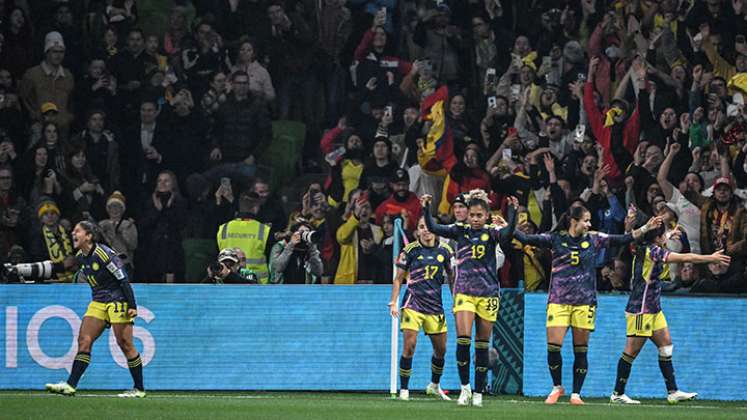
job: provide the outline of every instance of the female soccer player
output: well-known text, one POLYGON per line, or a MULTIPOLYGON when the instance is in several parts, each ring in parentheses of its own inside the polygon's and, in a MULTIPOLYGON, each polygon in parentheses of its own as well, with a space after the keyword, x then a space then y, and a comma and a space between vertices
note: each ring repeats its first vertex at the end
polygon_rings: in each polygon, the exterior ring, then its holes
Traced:
POLYGON ((409 400, 409 390, 408 385, 412 370, 412 358, 415 350, 418 334, 421 329, 429 336, 433 347, 431 383, 426 387, 426 394, 435 396, 445 400, 451 400, 441 389, 439 384, 444 365, 444 355, 446 350, 447 330, 442 303, 442 286, 448 279, 451 273, 452 250, 446 244, 439 244, 438 238, 426 229, 423 218, 418 223, 416 233, 418 240, 407 245, 399 256, 397 263, 397 275, 393 283, 391 299, 389 303, 390 312, 393 317, 399 317, 396 301, 399 295, 401 285, 407 275, 407 289, 403 299, 401 328, 404 338, 403 350, 400 360, 400 400, 409 400))
POLYGON ((509 225, 501 230, 489 224, 490 217, 488 196, 483 190, 472 190, 468 195, 468 224, 442 225, 435 223, 428 208, 432 198, 429 194, 421 198, 427 229, 437 235, 457 240, 457 270, 454 285, 454 308, 457 330, 457 362, 460 379, 462 385, 458 405, 482 406, 482 393, 485 387, 489 360, 489 341, 498 312, 500 286, 498 276, 499 265, 496 257, 500 239, 510 237, 514 224, 517 205, 516 199, 512 198, 508 213, 509 225), (473 323, 476 329, 475 355, 476 359, 475 374, 475 393, 470 386, 470 348, 473 323))
POLYGON ((649 338, 658 348, 660 369, 668 392, 667 401, 671 404, 693 399, 698 394, 685 392, 678 389, 675 379, 672 361, 673 346, 668 326, 660 305, 661 291, 661 282, 670 280, 669 271, 669 264, 690 262, 704 264, 712 263, 726 265, 730 263, 731 257, 723 254, 723 249, 710 255, 703 255, 688 253, 681 254, 664 249, 666 242, 666 227, 662 226, 647 233, 642 244, 635 248, 631 284, 631 291, 626 309, 627 331, 627 339, 624 351, 618 363, 615 389, 610 398, 610 402, 625 404, 639 404, 641 401, 634 400, 625 395, 625 388, 634 360, 649 338))
POLYGON ((616 245, 625 245, 640 237, 648 231, 661 224, 661 218, 652 218, 646 225, 630 234, 620 235, 612 235, 596 232, 589 232, 591 224, 591 213, 581 205, 574 205, 569 210, 569 227, 567 231, 528 235, 518 230, 513 235, 522 243, 552 249, 552 271, 548 296, 547 317, 548 363, 554 386, 551 392, 545 400, 546 404, 555 404, 564 393, 562 385, 562 361, 561 350, 564 338, 569 327, 572 331, 574 350, 574 364, 573 391, 569 402, 574 405, 584 405, 579 395, 588 369, 587 353, 590 332, 594 330, 596 305, 596 255, 600 250, 616 245))
MULTIPOLYGON (((46 384, 46 389, 50 392, 70 396, 74 395, 80 378, 90 363, 90 354, 93 343, 101 334, 107 326, 111 325, 119 346, 127 358, 129 369, 134 381, 134 388, 117 396, 127 398, 142 398, 146 396, 142 376, 142 361, 138 352, 133 343, 133 324, 137 314, 135 298, 123 265, 113 250, 99 242, 100 234, 97 226, 87 221, 82 221, 76 225, 72 233, 74 247, 78 250, 76 257, 78 268, 91 287, 93 297, 83 318, 78 337, 78 352, 75 357, 69 378, 65 381, 54 384, 46 384)), ((53 268, 50 261, 42 263, 15 265, 19 273, 30 272, 33 265, 46 267, 47 277, 54 271, 64 269, 60 264, 53 268)))

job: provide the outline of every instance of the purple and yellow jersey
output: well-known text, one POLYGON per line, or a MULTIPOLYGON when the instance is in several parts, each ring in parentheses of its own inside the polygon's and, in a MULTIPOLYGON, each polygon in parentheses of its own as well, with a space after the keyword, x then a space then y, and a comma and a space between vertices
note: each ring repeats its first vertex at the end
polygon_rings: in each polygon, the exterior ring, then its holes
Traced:
POLYGON ((453 252, 447 244, 438 244, 433 247, 427 247, 416 241, 406 246, 399 256, 397 263, 398 267, 408 272, 407 281, 407 288, 402 301, 402 308, 408 308, 423 314, 443 314, 442 295, 442 285, 446 283, 451 269, 451 263, 453 252))
POLYGON ((500 248, 499 240, 509 240, 515 221, 515 212, 509 206, 508 217, 509 226, 499 229, 493 225, 486 225, 482 229, 474 230, 468 225, 459 223, 448 225, 441 225, 434 222, 429 210, 424 208, 424 218, 428 229, 436 235, 456 240, 456 262, 457 268, 453 291, 455 295, 459 293, 471 296, 486 297, 498 297, 500 290, 498 256, 503 254, 500 248))
POLYGON ((530 235, 516 231, 515 236, 521 243, 552 249, 552 270, 547 303, 571 305, 596 305, 596 256, 599 251, 613 245, 626 245, 634 240, 631 234, 613 235, 597 232, 591 232, 581 237, 575 238, 569 235, 567 231, 530 235))
POLYGON ((128 296, 130 288, 128 281, 128 276, 122 263, 116 253, 110 248, 101 244, 96 244, 89 254, 87 255, 80 251, 76 255, 81 274, 92 288, 92 300, 97 302, 106 303, 122 301, 126 301, 134 308, 134 302, 129 302, 128 296), (127 292, 123 289, 125 286, 129 289, 127 292))
POLYGON ((626 310, 629 314, 655 314, 661 311, 660 299, 661 295, 661 281, 670 281, 669 266, 666 262, 670 252, 656 245, 637 246, 634 255, 631 282, 631 290, 626 310))

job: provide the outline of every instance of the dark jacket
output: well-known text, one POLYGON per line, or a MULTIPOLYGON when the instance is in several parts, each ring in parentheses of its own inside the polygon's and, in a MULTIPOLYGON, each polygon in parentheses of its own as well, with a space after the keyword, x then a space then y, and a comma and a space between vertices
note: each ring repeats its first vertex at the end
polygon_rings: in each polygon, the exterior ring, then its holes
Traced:
POLYGON ((270 143, 272 139, 272 126, 270 116, 264 100, 258 96, 250 94, 247 99, 238 102, 234 96, 229 97, 221 106, 217 112, 212 137, 213 145, 221 150, 224 162, 240 162, 253 155, 257 158, 270 143))

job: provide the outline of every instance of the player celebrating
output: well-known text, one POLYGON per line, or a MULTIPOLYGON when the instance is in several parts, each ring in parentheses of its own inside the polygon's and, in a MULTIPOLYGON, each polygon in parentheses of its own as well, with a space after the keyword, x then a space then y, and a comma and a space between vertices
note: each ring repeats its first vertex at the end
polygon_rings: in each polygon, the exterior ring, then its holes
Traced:
POLYGON ((485 387, 489 362, 488 358, 489 340, 499 307, 499 293, 498 264, 496 257, 500 239, 509 238, 514 225, 517 202, 514 197, 508 212, 509 226, 499 229, 489 223, 489 199, 483 190, 472 190, 468 195, 468 224, 442 225, 435 223, 430 213, 429 206, 432 199, 431 195, 425 195, 420 199, 424 212, 424 219, 428 230, 437 235, 456 240, 457 244, 456 258, 457 262, 456 278, 454 284, 454 308, 457 330, 457 362, 460 379, 462 385, 458 405, 482 406, 482 393, 485 387), (475 358, 475 391, 473 395, 470 385, 470 348, 473 323, 476 327, 475 358))
POLYGON ((697 393, 683 392, 677 388, 672 361, 673 346, 668 326, 660 305, 661 291, 661 281, 670 281, 668 264, 689 262, 704 264, 711 263, 729 265, 731 258, 721 250, 709 255, 702 255, 689 253, 683 254, 667 251, 664 247, 666 243, 666 228, 662 226, 646 233, 643 244, 635 248, 631 284, 631 291, 626 309, 627 331, 627 339, 624 351, 618 363, 615 389, 610 398, 610 402, 625 404, 639 404, 640 402, 625 395, 625 388, 634 360, 648 339, 651 339, 658 348, 660 369, 668 392, 667 401, 671 404, 696 398, 697 393))
MULTIPOLYGON (((112 249, 96 241, 101 237, 97 226, 90 222, 82 221, 76 225, 72 233, 74 246, 77 250, 76 260, 80 273, 88 282, 92 289, 93 298, 82 320, 78 338, 78 352, 74 359, 69 378, 65 381, 55 384, 46 384, 46 389, 53 393, 71 396, 75 394, 79 380, 89 364, 92 345, 107 326, 111 325, 118 343, 128 361, 129 369, 134 381, 134 388, 117 396, 127 398, 142 398, 146 396, 143 384, 141 358, 133 343, 133 324, 137 314, 135 298, 122 263, 112 249)), ((40 263, 15 265, 14 269, 26 276, 50 277, 54 271, 64 270, 63 264, 53 265, 50 260, 40 263)))
POLYGON ((590 332, 594 330, 596 305, 596 255, 600 250, 613 245, 626 245, 662 223, 660 218, 653 218, 643 227, 631 234, 619 235, 612 235, 596 232, 589 232, 591 215, 585 207, 577 205, 569 209, 569 227, 567 231, 528 235, 516 229, 514 235, 520 242, 540 247, 548 247, 552 249, 552 271, 548 298, 547 315, 548 363, 554 386, 551 392, 545 400, 546 404, 555 404, 564 393, 562 385, 562 361, 561 350, 564 338, 569 327, 572 331, 574 350, 574 363, 573 390, 569 402, 574 405, 584 405, 579 395, 588 369, 587 353, 590 332))
POLYGON ((442 390, 439 385, 444 366, 444 355, 446 350, 447 330, 442 303, 442 286, 450 275, 452 254, 451 248, 444 244, 439 244, 438 238, 428 231, 422 217, 418 223, 416 233, 418 240, 407 245, 398 258, 396 278, 393 283, 391 299, 389 303, 390 312, 393 317, 398 317, 397 300, 402 282, 407 278, 407 289, 403 299, 401 328, 404 338, 403 350, 400 360, 400 400, 409 400, 409 390, 408 385, 412 370, 412 358, 415 350, 418 333, 422 328, 429 337, 433 346, 431 383, 426 387, 426 394, 435 396, 445 400, 451 400, 442 390))

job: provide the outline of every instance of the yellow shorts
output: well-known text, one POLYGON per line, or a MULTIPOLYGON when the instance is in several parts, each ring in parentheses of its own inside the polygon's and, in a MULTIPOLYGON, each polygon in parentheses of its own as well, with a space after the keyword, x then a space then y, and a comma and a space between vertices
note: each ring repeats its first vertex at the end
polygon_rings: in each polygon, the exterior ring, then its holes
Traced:
POLYGON ((122 324, 133 323, 135 320, 127 315, 128 306, 126 302, 115 302, 105 303, 92 301, 83 317, 88 316, 107 322, 109 324, 122 324))
POLYGON ((420 331, 421 329, 428 335, 447 333, 447 328, 444 314, 424 314, 405 307, 401 314, 401 322, 400 329, 403 330, 407 329, 408 330, 420 331))
POLYGON ((638 314, 638 315, 626 313, 627 336, 647 337, 651 337, 654 331, 660 330, 668 327, 668 325, 662 310, 654 314, 638 314))
POLYGON ((574 305, 549 303, 547 307, 547 318, 546 327, 570 327, 591 330, 592 332, 595 328, 596 306, 586 305, 574 305))
POLYGON ((476 314, 481 318, 488 321, 495 322, 498 316, 499 306, 500 301, 498 297, 488 297, 474 296, 458 293, 454 297, 454 301, 453 312, 456 313, 462 311, 472 312, 476 314))

